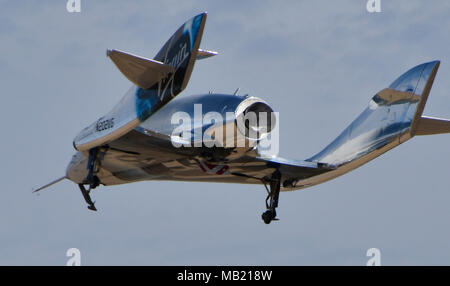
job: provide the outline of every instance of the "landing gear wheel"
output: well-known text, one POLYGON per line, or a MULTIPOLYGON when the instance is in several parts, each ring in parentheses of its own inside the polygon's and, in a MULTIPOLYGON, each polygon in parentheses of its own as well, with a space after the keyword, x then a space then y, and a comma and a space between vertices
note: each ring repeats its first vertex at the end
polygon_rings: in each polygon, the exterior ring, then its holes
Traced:
POLYGON ((262 218, 265 224, 270 224, 271 222, 271 221, 275 220, 276 214, 275 209, 274 211, 270 210, 268 210, 262 214, 262 218))

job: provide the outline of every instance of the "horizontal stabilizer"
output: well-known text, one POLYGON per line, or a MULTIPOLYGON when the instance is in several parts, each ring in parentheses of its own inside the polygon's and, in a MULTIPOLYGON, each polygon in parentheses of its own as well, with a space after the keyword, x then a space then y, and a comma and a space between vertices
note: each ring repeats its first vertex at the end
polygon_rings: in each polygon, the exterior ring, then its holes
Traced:
POLYGON ((107 55, 114 63, 123 74, 132 82, 143 89, 147 89, 164 78, 170 73, 175 73, 175 68, 171 66, 155 60, 145 58, 120 51, 116 50, 108 50, 107 55))
POLYGON ((198 49, 197 58, 195 59, 199 60, 208 58, 214 56, 218 54, 217 52, 213 51, 198 49))
POLYGON ((450 120, 430 117, 422 116, 419 121, 418 124, 415 135, 430 135, 439 134, 450 133, 450 120))

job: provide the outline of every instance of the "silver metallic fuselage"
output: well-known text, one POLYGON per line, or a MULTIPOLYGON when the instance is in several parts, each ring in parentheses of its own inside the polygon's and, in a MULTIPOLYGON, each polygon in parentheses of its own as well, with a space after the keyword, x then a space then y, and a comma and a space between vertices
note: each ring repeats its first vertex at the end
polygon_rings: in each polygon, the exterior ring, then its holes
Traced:
MULTIPOLYGON (((224 94, 202 94, 175 98, 139 125, 134 131, 135 137, 148 137, 155 141, 159 140, 158 148, 162 149, 160 154, 174 152, 215 163, 225 163, 242 156, 255 148, 259 138, 249 137, 237 124, 238 117, 255 107, 268 113, 274 112, 266 102, 256 97, 224 94), (191 119, 186 126, 186 121, 180 123, 174 119, 176 114, 183 114, 191 119), (206 137, 217 141, 210 144, 213 148, 205 146, 205 134, 210 135, 206 137), (216 114, 222 121, 207 120, 208 114, 216 114), (181 127, 187 131, 188 137, 173 131, 181 127), (223 131, 222 137, 217 135, 223 131)), ((88 152, 77 152, 72 158, 67 168, 66 174, 69 179, 77 183, 83 183, 88 173, 87 164, 88 152)), ((106 184, 125 183, 121 180, 101 179, 102 172, 100 172, 100 180, 106 184)), ((109 146, 115 146, 116 141, 105 145, 105 153, 109 146)), ((133 149, 130 153, 143 153, 142 151, 133 149)), ((141 138, 128 138, 132 141, 144 140, 141 138)), ((146 148, 145 143, 140 145, 138 149, 146 148)), ((147 148, 153 148, 151 144, 147 148)), ((146 179, 152 179, 151 175, 146 179)))
MULTIPOLYGON (((221 123, 225 125, 233 125, 238 114, 256 103, 267 105, 267 110, 272 109, 263 101, 253 97, 216 94, 208 94, 176 98, 139 125, 136 129, 118 140, 109 143, 103 157, 103 168, 98 172, 104 185, 127 183, 140 180, 163 180, 208 181, 250 183, 258 183, 277 168, 282 172, 283 190, 301 189, 324 182, 346 173, 368 162, 411 138, 415 135, 414 130, 418 125, 417 121, 423 110, 429 90, 438 67, 438 61, 417 66, 401 76, 387 88, 380 91, 370 100, 369 105, 342 133, 324 149, 305 161, 285 160, 281 158, 273 158, 269 160, 260 160, 254 149, 255 140, 247 140, 245 147, 241 148, 173 147, 174 142, 182 143, 173 132, 178 125, 171 122, 172 115, 178 112, 184 112, 195 119, 195 104, 202 104, 202 116, 212 111, 224 115, 228 112, 234 112, 235 116, 221 123), (229 175, 205 174, 202 162, 219 166, 226 164, 233 172, 229 175), (317 170, 317 174, 311 173, 307 170, 317 170), (321 166, 328 166, 324 170, 321 166)), ((87 153, 76 153, 67 169, 67 176, 76 183, 82 183, 87 174, 87 153)), ((194 135, 198 133, 205 133, 218 124, 196 124, 192 123, 191 134, 195 134, 187 140, 193 144, 196 139, 194 135)))

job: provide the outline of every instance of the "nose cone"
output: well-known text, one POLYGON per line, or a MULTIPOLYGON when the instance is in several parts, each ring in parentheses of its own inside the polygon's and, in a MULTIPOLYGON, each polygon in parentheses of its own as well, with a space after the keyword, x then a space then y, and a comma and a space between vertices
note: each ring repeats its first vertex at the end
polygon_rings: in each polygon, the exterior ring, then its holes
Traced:
POLYGON ((67 167, 66 172, 66 177, 73 182, 78 184, 83 183, 88 174, 87 163, 87 158, 80 152, 76 152, 73 156, 67 167))

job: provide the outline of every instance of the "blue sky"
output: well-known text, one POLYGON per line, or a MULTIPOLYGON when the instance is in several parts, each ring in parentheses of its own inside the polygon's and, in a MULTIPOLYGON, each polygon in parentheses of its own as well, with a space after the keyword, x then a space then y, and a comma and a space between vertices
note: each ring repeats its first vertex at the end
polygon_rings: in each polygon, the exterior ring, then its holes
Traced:
POLYGON ((0 78, 3 102, 0 108, 2 138, 0 144, 3 163, 0 209, 0 265, 65 265, 67 248, 80 248, 82 265, 366 265, 366 250, 375 246, 381 250, 381 263, 385 265, 450 265, 450 232, 448 228, 450 193, 448 186, 450 134, 415 138, 357 170, 335 180, 301 191, 281 194, 278 216, 281 220, 268 226, 262 223, 260 216, 264 208, 265 190, 263 186, 168 182, 144 182, 111 187, 99 187, 93 194, 100 212, 89 212, 76 185, 66 180, 37 196, 31 194, 31 189, 62 175, 73 153, 72 140, 80 130, 111 109, 131 85, 104 54, 109 47, 148 57, 153 57, 162 45, 183 22, 199 12, 209 11, 201 47, 219 51, 219 56, 197 63, 188 86, 181 96, 212 91, 232 94, 238 86, 245 93, 263 98, 280 114, 280 156, 302 160, 318 152, 347 126, 366 106, 371 96, 388 85, 404 71, 425 61, 440 59, 442 63, 424 113, 426 115, 450 118, 450 51, 450 5, 448 1, 382 0, 382 12, 371 14, 366 11, 366 1, 82 1, 82 13, 67 13, 65 1, 0 1, 0 78))

